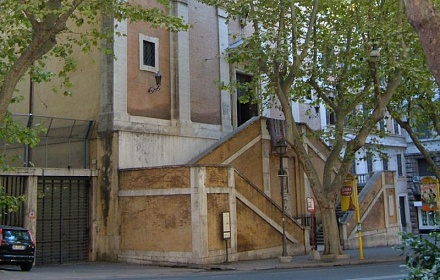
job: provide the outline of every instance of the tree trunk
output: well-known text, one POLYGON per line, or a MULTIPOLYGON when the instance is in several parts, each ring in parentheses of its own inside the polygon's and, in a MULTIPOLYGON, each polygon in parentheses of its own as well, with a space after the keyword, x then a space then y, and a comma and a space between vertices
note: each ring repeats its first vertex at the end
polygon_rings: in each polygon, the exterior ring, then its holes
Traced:
POLYGON ((330 255, 328 256, 337 255, 342 255, 343 253, 340 242, 339 230, 335 207, 336 201, 322 201, 321 208, 322 219, 324 236, 324 255, 330 255))
POLYGON ((431 0, 405 0, 406 10, 408 20, 415 29, 418 35, 426 57, 428 62, 429 67, 438 85, 440 85, 440 14, 435 8, 431 0))

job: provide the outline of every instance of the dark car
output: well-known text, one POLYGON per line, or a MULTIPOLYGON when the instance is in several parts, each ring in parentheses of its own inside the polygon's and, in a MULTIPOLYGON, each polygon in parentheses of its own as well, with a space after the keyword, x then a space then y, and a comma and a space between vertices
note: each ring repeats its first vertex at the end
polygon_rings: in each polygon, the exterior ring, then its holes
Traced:
POLYGON ((32 269, 34 260, 35 252, 35 243, 31 234, 29 230, 20 227, 4 226, 0 225, 0 264, 14 265, 18 265, 24 271, 28 271, 32 269))

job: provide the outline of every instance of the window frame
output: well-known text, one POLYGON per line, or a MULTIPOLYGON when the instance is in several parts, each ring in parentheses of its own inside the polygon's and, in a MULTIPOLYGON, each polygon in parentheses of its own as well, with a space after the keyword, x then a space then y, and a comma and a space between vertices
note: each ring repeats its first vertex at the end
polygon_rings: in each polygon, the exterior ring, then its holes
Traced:
POLYGON ((394 133, 395 135, 399 135, 401 134, 400 130, 400 126, 396 120, 393 120, 393 127, 394 133))
POLYGON ((148 36, 143 34, 139 34, 139 69, 143 71, 155 72, 159 71, 159 39, 154 37, 148 36), (153 66, 145 65, 144 62, 144 42, 149 42, 154 44, 155 65, 153 66))
POLYGON ((389 170, 389 159, 387 154, 385 154, 382 158, 382 162, 383 170, 385 171, 389 170))
POLYGON ((401 154, 397 154, 396 156, 397 160, 397 175, 399 176, 403 176, 403 156, 401 154))
POLYGON ((374 171, 373 160, 373 156, 374 156, 371 152, 367 152, 366 155, 367 171, 369 173, 373 172, 374 171))

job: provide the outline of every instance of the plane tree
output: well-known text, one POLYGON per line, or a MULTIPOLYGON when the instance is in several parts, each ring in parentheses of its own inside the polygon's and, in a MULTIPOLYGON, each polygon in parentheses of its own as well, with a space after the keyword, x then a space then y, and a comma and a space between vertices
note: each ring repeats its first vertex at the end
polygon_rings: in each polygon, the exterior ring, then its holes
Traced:
POLYGON ((419 64, 423 66, 423 71, 420 71, 404 82, 406 86, 394 99, 388 108, 393 117, 406 132, 411 139, 415 146, 422 154, 436 178, 440 178, 440 168, 433 159, 435 155, 435 147, 429 146, 422 140, 432 140, 440 136, 440 119, 438 113, 440 110, 440 97, 439 93, 440 77, 440 41, 432 39, 440 37, 440 14, 436 8, 440 6, 440 1, 431 1, 405 0, 407 18, 416 31, 419 37, 424 56, 418 56, 419 64))
POLYGON ((407 18, 418 34, 424 53, 427 59, 428 65, 437 82, 440 86, 440 41, 432 38, 439 38, 440 34, 440 14, 437 9, 440 4, 439 0, 405 0, 407 18))
POLYGON ((312 1, 202 0, 206 4, 217 5, 226 10, 230 20, 239 20, 243 27, 242 34, 230 34, 243 41, 228 49, 227 57, 231 63, 236 63, 245 71, 254 75, 255 85, 247 85, 252 89, 259 85, 264 85, 254 92, 253 98, 260 97, 260 102, 265 104, 274 99, 280 107, 286 120, 286 141, 296 152, 304 170, 321 212, 324 232, 324 255, 342 255, 335 210, 341 187, 352 166, 357 151, 364 146, 368 135, 374 133, 378 122, 384 117, 387 105, 404 77, 402 69, 412 67, 410 58, 407 54, 408 42, 414 41, 415 33, 404 17, 403 1, 312 1), (292 113, 292 102, 303 102, 311 97, 311 108, 316 105, 323 105, 334 114, 334 122, 320 132, 319 136, 329 144, 330 152, 322 172, 314 166, 304 143, 304 136, 298 126, 292 113))
POLYGON ((414 145, 420 152, 426 161, 436 178, 440 178, 440 168, 436 163, 434 157, 440 152, 434 141, 440 138, 440 117, 438 113, 440 110, 440 94, 438 86, 428 67, 425 56, 419 56, 420 64, 424 66, 416 73, 411 77, 401 82, 403 86, 395 95, 387 108, 393 118, 407 134, 411 139, 414 145))

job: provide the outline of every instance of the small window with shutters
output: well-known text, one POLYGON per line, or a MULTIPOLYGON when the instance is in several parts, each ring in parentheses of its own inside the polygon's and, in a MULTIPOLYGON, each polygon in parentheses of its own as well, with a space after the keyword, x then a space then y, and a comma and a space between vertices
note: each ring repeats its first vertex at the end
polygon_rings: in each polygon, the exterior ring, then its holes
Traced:
POLYGON ((155 38, 141 34, 139 34, 139 58, 140 70, 155 72, 159 71, 159 52, 158 54, 159 46, 159 42, 158 38, 155 38))

